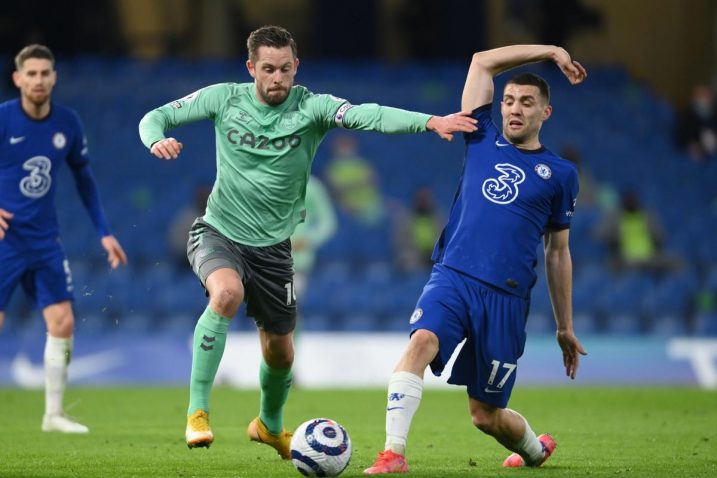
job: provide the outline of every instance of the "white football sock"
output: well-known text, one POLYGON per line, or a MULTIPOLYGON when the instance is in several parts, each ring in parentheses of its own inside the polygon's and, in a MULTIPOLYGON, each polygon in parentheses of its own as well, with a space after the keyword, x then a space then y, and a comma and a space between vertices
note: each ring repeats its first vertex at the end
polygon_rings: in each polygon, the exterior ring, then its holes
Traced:
POLYGON ((407 437, 413 416, 419 407, 422 395, 423 379, 415 374, 408 372, 394 372, 389 380, 386 419, 386 438, 385 449, 389 449, 398 454, 405 455, 407 437))
POLYGON ((67 371, 70 360, 73 341, 72 337, 68 338, 60 338, 54 337, 48 334, 44 351, 45 385, 45 414, 52 415, 63 413, 62 403, 63 397, 67 382, 67 371))
POLYGON ((520 417, 525 422, 525 432, 523 437, 515 446, 515 450, 525 461, 528 465, 540 462, 544 457, 544 453, 542 444, 538 439, 525 418, 517 412, 509 409, 509 411, 520 417))

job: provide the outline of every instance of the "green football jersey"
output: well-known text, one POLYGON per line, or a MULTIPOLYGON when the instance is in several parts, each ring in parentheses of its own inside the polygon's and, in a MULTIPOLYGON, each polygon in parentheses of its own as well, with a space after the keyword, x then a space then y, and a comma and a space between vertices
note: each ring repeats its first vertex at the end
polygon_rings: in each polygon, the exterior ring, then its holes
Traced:
POLYGON ((335 127, 391 133, 424 132, 430 115, 371 104, 352 105, 345 100, 326 94, 313 94, 303 86, 294 86, 286 100, 280 105, 270 106, 258 101, 254 83, 225 83, 209 86, 147 113, 139 124, 140 137, 147 147, 164 138, 166 131, 181 125, 205 119, 213 120, 216 134, 216 178, 203 219, 233 241, 252 246, 269 246, 289 238, 305 214, 304 202, 311 165, 318 146, 329 130, 335 127))

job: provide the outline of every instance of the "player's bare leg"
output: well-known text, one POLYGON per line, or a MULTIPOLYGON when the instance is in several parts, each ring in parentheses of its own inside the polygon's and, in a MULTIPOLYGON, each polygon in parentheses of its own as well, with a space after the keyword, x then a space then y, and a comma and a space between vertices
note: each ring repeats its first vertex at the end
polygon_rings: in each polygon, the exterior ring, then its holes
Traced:
POLYGON ((0 311, 0 330, 2 330, 4 323, 5 315, 3 311, 0 311))
POLYGON ((402 473, 409 470, 405 457, 406 442, 412 419, 420 404, 423 386, 423 375, 427 366, 435 357, 438 352, 438 339, 434 333, 427 330, 420 329, 413 333, 406 350, 396 367, 389 381, 386 414, 386 438, 385 449, 379 453, 375 463, 364 471, 365 474, 402 473))
POLYGON ((250 440, 269 445, 275 449, 283 459, 290 459, 290 445, 292 434, 283 428, 283 409, 287 399, 292 376, 291 371, 294 358, 293 333, 282 335, 271 333, 259 328, 260 342, 263 358, 260 368, 260 381, 261 393, 260 414, 248 425, 247 434, 250 440))
POLYGON ((224 351, 230 318, 236 314, 244 296, 244 289, 239 275, 234 269, 222 268, 211 273, 206 280, 206 286, 210 296, 209 304, 198 321, 194 333, 192 372, 190 382, 190 402, 187 414, 187 426, 185 432, 186 442, 189 448, 202 447, 209 447, 215 438, 209 424, 209 399, 215 377, 224 351))
POLYGON ((552 445, 546 447, 542 440, 538 439, 525 418, 514 410, 498 408, 471 398, 469 398, 469 408, 473 423, 478 428, 485 433, 492 436, 505 447, 514 452, 504 464, 504 466, 524 466, 505 463, 516 463, 518 458, 522 463, 531 466, 539 466, 551 455, 556 443, 552 439, 552 445), (518 457, 510 460, 514 456, 518 457))
POLYGON ((81 433, 88 433, 89 429, 71 419, 64 413, 63 404, 64 393, 67 385, 67 373, 72 354, 74 323, 74 317, 70 301, 66 300, 43 308, 43 315, 46 322, 48 333, 44 353, 45 377, 45 413, 43 417, 42 430, 46 432, 81 433))

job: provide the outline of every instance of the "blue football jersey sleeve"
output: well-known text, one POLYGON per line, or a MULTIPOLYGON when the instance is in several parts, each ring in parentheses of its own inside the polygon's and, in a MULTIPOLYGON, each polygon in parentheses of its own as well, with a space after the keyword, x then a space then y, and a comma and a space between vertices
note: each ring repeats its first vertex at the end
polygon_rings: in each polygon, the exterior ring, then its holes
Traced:
POLYGON ((77 169, 89 163, 87 140, 82 122, 78 115, 73 111, 70 110, 70 122, 75 132, 73 135, 73 141, 70 147, 67 157, 67 164, 73 169, 77 169))
POLYGON ((569 227, 574 214, 579 188, 578 174, 576 169, 569 168, 565 179, 556 193, 553 198, 553 214, 551 215, 548 227, 554 230, 564 229, 569 227))
POLYGON ((466 143, 477 142, 481 141, 492 133, 497 133, 496 127, 491 118, 492 103, 490 103, 474 109, 471 116, 479 122, 476 124, 477 130, 470 133, 464 133, 464 139, 466 143))

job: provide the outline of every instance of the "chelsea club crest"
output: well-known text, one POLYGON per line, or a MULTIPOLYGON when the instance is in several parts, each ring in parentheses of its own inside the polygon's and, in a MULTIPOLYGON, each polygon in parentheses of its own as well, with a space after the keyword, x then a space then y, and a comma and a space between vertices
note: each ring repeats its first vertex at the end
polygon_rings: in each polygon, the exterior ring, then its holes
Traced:
POLYGON ((545 164, 541 163, 540 163, 535 166, 535 170, 538 175, 542 178, 546 180, 550 178, 552 175, 552 171, 550 167, 545 164))

